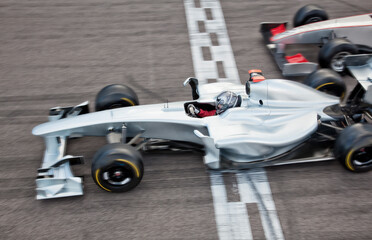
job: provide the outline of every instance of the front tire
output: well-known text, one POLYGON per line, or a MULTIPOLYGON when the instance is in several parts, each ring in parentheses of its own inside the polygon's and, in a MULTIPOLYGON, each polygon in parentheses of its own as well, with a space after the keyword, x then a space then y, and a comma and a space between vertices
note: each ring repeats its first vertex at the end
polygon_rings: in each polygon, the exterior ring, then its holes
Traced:
POLYGON ((344 97, 346 89, 346 86, 344 82, 339 75, 333 71, 329 69, 320 69, 312 73, 305 79, 304 84, 305 84, 315 89, 326 93, 332 95, 342 98, 344 97))
POLYGON ((100 111, 104 110, 117 108, 124 107, 139 105, 139 102, 138 97, 134 90, 129 87, 125 85, 116 84, 112 84, 105 87, 97 94, 95 103, 95 107, 96 111, 100 111))
POLYGON ((328 20, 328 15, 325 10, 318 6, 313 4, 309 4, 299 9, 296 13, 294 17, 293 22, 294 27, 302 26, 307 24, 321 21, 328 20))
POLYGON ((336 141, 334 151, 334 156, 347 170, 355 172, 364 172, 368 171, 372 169, 372 125, 368 124, 363 124, 359 123, 346 128, 341 132, 341 133, 336 141))
POLYGON ((347 40, 345 39, 333 39, 325 44, 321 49, 319 52, 318 61, 319 61, 319 65, 324 68, 330 68, 336 72, 341 73, 345 72, 346 70, 345 64, 344 64, 346 56, 359 53, 358 52, 358 50, 356 46, 347 40))
POLYGON ((101 148, 94 156, 92 164, 92 176, 95 183, 102 189, 109 192, 126 192, 136 187, 140 182, 144 173, 144 168, 141 154, 132 147, 131 146, 119 143, 112 144, 109 144, 101 148))

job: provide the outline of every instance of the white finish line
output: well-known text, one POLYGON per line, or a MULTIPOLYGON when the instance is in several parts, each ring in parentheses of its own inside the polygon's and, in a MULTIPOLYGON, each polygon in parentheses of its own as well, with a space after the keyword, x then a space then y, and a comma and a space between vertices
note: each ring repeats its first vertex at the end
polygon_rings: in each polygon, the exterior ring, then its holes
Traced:
POLYGON ((223 180, 222 173, 210 173, 211 187, 213 197, 217 226, 220 240, 231 239, 253 240, 249 218, 249 214, 246 207, 246 203, 257 203, 262 224, 266 239, 273 240, 280 240, 284 239, 279 219, 276 212, 275 204, 272 198, 270 186, 264 169, 260 168, 240 172, 236 174, 240 198, 240 202, 228 202, 227 198, 226 187, 223 180))
POLYGON ((228 35, 221 7, 219 1, 213 0, 200 0, 200 8, 196 7, 194 0, 184 0, 190 42, 194 69, 196 76, 200 84, 208 83, 207 79, 214 79, 221 82, 231 82, 240 83, 239 76, 228 35), (209 60, 204 59, 202 49, 203 47, 210 51, 211 59, 209 60), (221 62, 225 77, 221 76, 218 72, 217 66, 217 62, 221 62), (216 43, 212 44, 211 34, 215 34, 216 38, 216 43), (207 10, 210 10, 210 19, 207 19, 207 10), (204 29, 200 29, 199 25, 204 26, 204 29))
MULTIPOLYGON (((211 173, 210 175, 212 192, 219 239, 224 240, 236 239, 249 240, 253 239, 246 203, 256 203, 258 207, 262 224, 266 239, 273 240, 284 240, 284 237, 271 193, 270 186, 264 169, 254 169, 256 170, 243 171, 236 174, 240 198, 240 202, 228 202, 227 198, 226 187, 223 180, 222 173, 211 173)), ((235 61, 225 23, 223 14, 219 0, 184 0, 185 9, 189 34, 193 63, 195 74, 200 84, 205 84, 212 80, 219 82, 228 82, 241 83, 235 61), (209 51, 211 57, 206 57, 209 51)))

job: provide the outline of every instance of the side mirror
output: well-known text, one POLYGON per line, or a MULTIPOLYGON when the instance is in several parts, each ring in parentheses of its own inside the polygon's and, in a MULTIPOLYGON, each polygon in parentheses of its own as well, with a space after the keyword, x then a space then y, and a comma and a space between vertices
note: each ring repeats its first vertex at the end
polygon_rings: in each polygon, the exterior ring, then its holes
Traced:
POLYGON ((192 94, 193 100, 195 100, 199 98, 198 87, 198 79, 194 78, 193 78, 189 77, 191 78, 186 79, 183 84, 185 87, 187 84, 191 84, 190 85, 192 89, 192 94))
POLYGON ((246 93, 249 97, 250 95, 251 90, 250 86, 250 82, 248 81, 246 81, 245 87, 246 93))

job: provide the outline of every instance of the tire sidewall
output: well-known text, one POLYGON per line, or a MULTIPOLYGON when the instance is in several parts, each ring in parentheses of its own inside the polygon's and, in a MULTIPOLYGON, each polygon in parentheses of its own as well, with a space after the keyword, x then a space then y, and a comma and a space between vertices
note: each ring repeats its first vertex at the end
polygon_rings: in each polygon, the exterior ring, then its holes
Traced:
POLYGON ((294 16, 293 21, 293 26, 296 27, 312 23, 314 22, 307 22, 312 18, 317 17, 321 20, 318 21, 321 21, 328 20, 328 16, 325 10, 324 10, 320 7, 318 5, 310 4, 299 9, 294 16))
POLYGON ((312 73, 304 80, 304 84, 309 86, 317 90, 339 97, 343 97, 345 93, 346 89, 346 85, 342 79, 338 74, 333 71, 329 69, 320 69, 312 73))
MULTIPOLYGON (((333 39, 325 44, 321 49, 319 52, 318 61, 319 61, 319 65, 324 68, 332 68, 331 65, 332 60, 338 53, 345 52, 350 54, 351 55, 356 54, 358 51, 356 46, 347 40, 345 39, 333 39)), ((342 71, 338 71, 341 73, 346 71, 346 67, 344 67, 342 71)))
POLYGON ((125 94, 119 93, 111 93, 113 94, 106 95, 101 98, 99 104, 96 104, 96 111, 97 109, 97 108, 103 110, 112 109, 122 107, 126 107, 138 105, 133 97, 125 94))
POLYGON ((116 143, 114 144, 109 144, 100 149, 96 154, 93 159, 92 164, 92 177, 94 181, 98 186, 104 190, 111 192, 123 192, 128 191, 136 187, 140 182, 144 174, 144 167, 142 158, 141 154, 132 147, 124 144, 116 143), (124 185, 116 186, 111 184, 106 181, 103 177, 104 172, 111 168, 116 166, 123 167, 132 172, 133 177, 130 182, 124 185))
POLYGON ((139 105, 139 102, 138 97, 134 90, 129 87, 125 85, 116 84, 112 84, 105 87, 97 94, 95 102, 95 107, 96 111, 100 111, 110 109, 121 107, 125 107, 139 105))
POLYGON ((368 166, 364 167, 356 165, 355 165, 353 161, 350 161, 355 153, 355 151, 356 151, 362 148, 372 146, 372 137, 364 136, 356 142, 354 146, 348 151, 345 153, 344 162, 344 166, 349 170, 355 172, 366 172, 372 169, 372 164, 368 166), (352 152, 351 156, 347 156, 350 154, 349 153, 352 151, 352 152), (354 169, 351 169, 349 165, 352 165, 350 166, 354 169), (348 157, 351 159, 349 161, 348 157))
POLYGON ((350 154, 351 150, 353 153, 363 147, 372 146, 372 124, 363 124, 359 123, 348 127, 344 129, 338 137, 335 143, 334 154, 335 157, 347 170, 355 172, 364 172, 368 171, 372 169, 372 164, 368 167, 361 167, 357 166, 351 162, 347 162, 349 153, 350 154), (347 165, 351 163, 352 169, 347 165))

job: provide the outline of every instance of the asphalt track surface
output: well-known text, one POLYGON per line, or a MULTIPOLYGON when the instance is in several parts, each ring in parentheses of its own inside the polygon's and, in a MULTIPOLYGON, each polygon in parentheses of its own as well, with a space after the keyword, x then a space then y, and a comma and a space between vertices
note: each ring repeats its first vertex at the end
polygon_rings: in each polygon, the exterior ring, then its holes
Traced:
MULTIPOLYGON (((70 154, 85 155, 86 165, 73 167, 76 176, 84 176, 85 196, 41 201, 35 201, 35 183, 36 171, 40 166, 44 148, 43 140, 31 135, 31 129, 46 120, 49 107, 74 105, 87 100, 94 103, 95 95, 103 86, 114 83, 128 84, 136 91, 142 104, 147 104, 191 99, 190 88, 182 88, 182 80, 194 74, 183 1, 161 0, 157 1, 75 0, 60 1, 22 0, 2 0, 0 4, 0 159, 0 239, 218 239, 210 184, 209 173, 204 167, 201 154, 189 152, 158 152, 144 153, 145 163, 145 175, 140 185, 132 191, 122 194, 111 194, 103 191, 95 185, 90 175, 90 164, 95 151, 105 144, 105 139, 89 137, 70 141, 68 148, 70 154)), ((361 174, 353 174, 344 170, 336 161, 266 168, 268 178, 285 239, 372 239, 372 195, 371 188, 372 172, 361 174)), ((241 81, 248 78, 247 69, 261 68, 267 78, 282 78, 264 44, 258 31, 260 22, 286 20, 291 22, 294 12, 308 1, 221 1, 222 8, 241 81)), ((312 1, 323 6, 333 18, 371 12, 372 2, 368 0, 344 1, 336 0, 312 1)), ((265 239, 256 205, 247 203, 254 239, 265 239)), ((226 186, 230 201, 236 199, 236 185, 231 174, 224 174, 226 186)))

